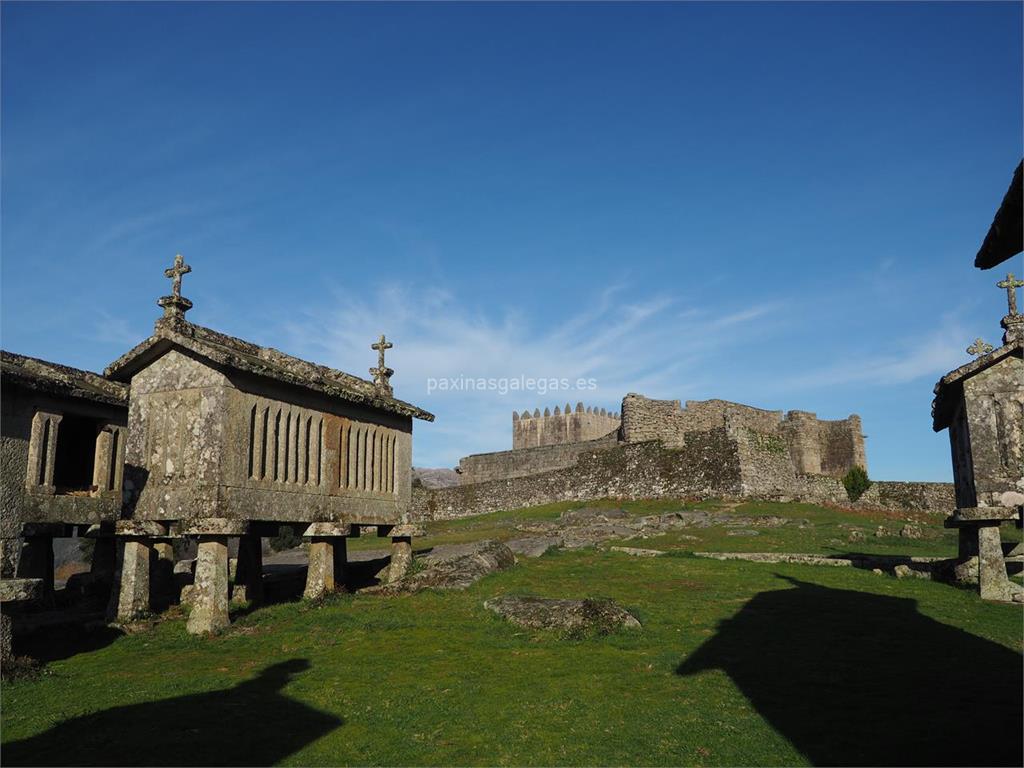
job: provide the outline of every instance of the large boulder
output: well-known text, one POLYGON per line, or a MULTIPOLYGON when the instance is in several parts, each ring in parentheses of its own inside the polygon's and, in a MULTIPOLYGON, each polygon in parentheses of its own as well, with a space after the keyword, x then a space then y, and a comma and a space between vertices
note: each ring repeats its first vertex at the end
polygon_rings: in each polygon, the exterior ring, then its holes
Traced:
POLYGON ((562 545, 562 541, 561 537, 544 536, 536 536, 534 537, 526 537, 507 541, 506 544, 511 551, 515 554, 527 557, 539 557, 547 552, 549 549, 556 548, 562 545))
POLYGON ((571 635, 594 631, 602 635, 620 628, 638 628, 642 625, 634 616, 610 599, 556 599, 525 596, 504 596, 485 601, 484 606, 514 624, 528 628, 561 631, 571 635))
POLYGON ((560 519, 564 525, 587 525, 615 520, 622 520, 630 517, 629 513, 622 509, 591 508, 587 507, 568 510, 561 513, 560 519))
POLYGON ((484 540, 465 544, 438 546, 418 560, 422 567, 416 568, 405 578, 391 586, 391 591, 418 591, 422 589, 464 589, 488 574, 511 567, 515 564, 515 555, 504 543, 492 540, 484 540))

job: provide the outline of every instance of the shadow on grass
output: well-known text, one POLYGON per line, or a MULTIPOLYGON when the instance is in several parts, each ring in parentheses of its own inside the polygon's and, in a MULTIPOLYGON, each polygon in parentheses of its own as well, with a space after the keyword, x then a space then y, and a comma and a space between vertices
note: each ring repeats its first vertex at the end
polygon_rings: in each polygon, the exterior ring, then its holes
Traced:
MULTIPOLYGON (((336 716, 313 709, 280 693, 294 674, 308 670, 311 665, 306 659, 295 659, 267 667, 255 678, 228 689, 112 708, 93 714, 69 719, 34 737, 2 745, 2 761, 5 766, 40 765, 272 765, 343 724, 336 716)), ((187 670, 168 670, 168 674, 187 674, 187 670)))
POLYGON ((108 646, 124 634, 120 629, 101 624, 84 625, 80 624, 68 624, 38 630, 25 637, 16 637, 14 644, 15 654, 26 655, 43 663, 69 658, 78 654, 92 652, 108 646))
POLYGON ((758 593, 734 617, 723 622, 716 635, 678 666, 677 673, 685 676, 716 668, 726 672, 757 711, 815 765, 1021 765, 1022 656, 1000 645, 921 615, 914 600, 829 588, 781 576, 797 588, 758 593))

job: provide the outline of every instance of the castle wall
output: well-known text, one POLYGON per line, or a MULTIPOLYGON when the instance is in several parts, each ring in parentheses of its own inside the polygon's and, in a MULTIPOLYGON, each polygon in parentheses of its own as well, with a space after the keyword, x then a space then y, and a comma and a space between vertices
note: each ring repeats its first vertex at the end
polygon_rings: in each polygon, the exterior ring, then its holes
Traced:
POLYGON ((553 414, 547 408, 542 415, 538 409, 532 414, 524 411, 521 415, 513 412, 513 450, 553 445, 560 445, 588 441, 604 437, 619 428, 619 416, 604 409, 584 408, 583 403, 578 403, 574 412, 567 403, 563 413, 557 405, 553 414))
MULTIPOLYGON (((653 400, 630 392, 622 401, 622 435, 624 442, 631 443, 659 440, 667 447, 682 445, 684 435, 687 430, 687 425, 679 400, 653 400)), ((714 423, 710 421, 704 426, 705 430, 723 426, 722 422, 714 423)))
POLYGON ((461 484, 469 484, 507 478, 520 477, 573 466, 581 454, 614 447, 618 444, 617 431, 607 436, 588 441, 532 447, 515 450, 471 455, 460 459, 458 470, 461 484))
POLYGON ((622 437, 626 443, 659 440, 669 447, 685 444, 688 433, 718 428, 727 425, 734 430, 745 429, 762 435, 780 438, 791 465, 789 471, 796 474, 824 474, 841 478, 853 465, 867 468, 861 422, 856 414, 839 421, 821 421, 813 413, 801 411, 771 411, 721 400, 687 401, 684 409, 677 400, 653 400, 631 393, 622 400, 622 437))
POLYGON ((656 441, 616 446, 606 450, 580 454, 576 465, 539 474, 436 489, 414 488, 411 517, 417 520, 446 519, 557 502, 607 498, 627 499, 738 496, 741 490, 740 464, 735 441, 730 439, 724 428, 690 435, 686 445, 678 449, 668 449, 656 441))

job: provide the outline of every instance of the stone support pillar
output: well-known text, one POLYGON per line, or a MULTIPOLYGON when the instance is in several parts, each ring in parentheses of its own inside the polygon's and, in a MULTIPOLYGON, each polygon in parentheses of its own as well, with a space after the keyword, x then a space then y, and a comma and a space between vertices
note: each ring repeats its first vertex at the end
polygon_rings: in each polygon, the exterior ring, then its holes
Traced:
POLYGON ((130 622, 138 619, 150 612, 150 562, 152 555, 151 539, 139 537, 126 537, 118 555, 119 562, 115 579, 115 588, 111 594, 112 611, 108 611, 117 622, 130 622))
POLYGON ((393 583, 402 579, 408 571, 412 561, 412 541, 411 537, 392 537, 392 551, 390 564, 387 576, 387 583, 393 583))
POLYGON ((1011 596, 1011 584, 1007 575, 1001 544, 1000 530, 998 524, 981 526, 977 529, 978 551, 978 577, 979 593, 982 599, 991 600, 1009 600, 1011 596))
POLYGON ((263 581, 262 542, 258 535, 251 534, 240 537, 239 544, 237 565, 232 594, 232 601, 239 602, 248 602, 257 604, 263 601, 263 581))
POLYGON ((191 606, 186 629, 191 634, 206 634, 219 632, 229 626, 228 599, 228 537, 219 535, 201 535, 199 539, 191 606))
POLYGON ((207 634, 219 632, 229 626, 229 591, 230 587, 228 570, 229 538, 236 536, 243 536, 249 533, 249 525, 246 521, 220 518, 193 519, 182 531, 183 536, 197 536, 198 544, 193 583, 190 598, 191 608, 186 628, 190 634, 207 634))
POLYGON ((351 534, 352 528, 347 524, 321 522, 312 524, 304 531, 304 536, 310 539, 309 562, 304 598, 314 600, 318 600, 335 591, 343 585, 344 573, 337 573, 335 568, 339 551, 346 553, 339 556, 344 560, 348 559, 345 538, 351 534))
POLYGON ((1024 588, 1009 580, 1000 537, 1000 524, 1005 521, 1017 519, 1021 513, 1014 507, 972 507, 958 509, 944 524, 948 527, 956 527, 959 531, 959 556, 954 571, 955 579, 962 583, 977 584, 981 599, 1000 601, 1024 601, 1024 588))
POLYGON ((392 542, 392 549, 391 560, 386 579, 386 583, 390 584, 401 580, 407 574, 412 562, 412 539, 416 536, 423 536, 425 532, 421 526, 410 524, 401 524, 393 527, 390 531, 392 542))

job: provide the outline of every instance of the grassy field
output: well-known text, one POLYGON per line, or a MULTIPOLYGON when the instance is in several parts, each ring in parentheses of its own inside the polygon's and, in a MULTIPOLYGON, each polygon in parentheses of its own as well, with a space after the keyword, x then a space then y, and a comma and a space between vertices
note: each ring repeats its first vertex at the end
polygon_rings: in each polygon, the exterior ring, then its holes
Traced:
MULTIPOLYGON (((855 569, 710 561, 691 557, 684 549, 950 554, 953 541, 937 520, 925 521, 926 539, 873 538, 876 525, 897 526, 901 520, 795 505, 744 505, 731 514, 772 514, 810 520, 814 527, 763 530, 758 537, 730 537, 719 527, 685 531, 700 541, 655 537, 632 545, 676 550, 666 557, 647 559, 592 549, 551 553, 485 579, 464 592, 393 597, 337 596, 322 604, 285 603, 241 614, 223 636, 189 638, 179 614, 136 634, 94 638, 91 650, 50 661, 41 676, 2 684, 3 764, 586 765, 1021 764, 1021 608, 983 603, 970 591, 914 579, 900 580, 855 569), (615 598, 643 622, 642 630, 572 639, 514 628, 482 608, 484 599, 503 594, 615 598), (863 528, 869 535, 851 546, 846 525, 863 528)), ((524 518, 557 517, 566 504, 431 525, 425 544, 519 535, 511 525, 524 518)), ((679 501, 627 504, 636 515, 681 508, 679 501)), ((355 547, 381 546, 379 540, 363 539, 355 547)))

